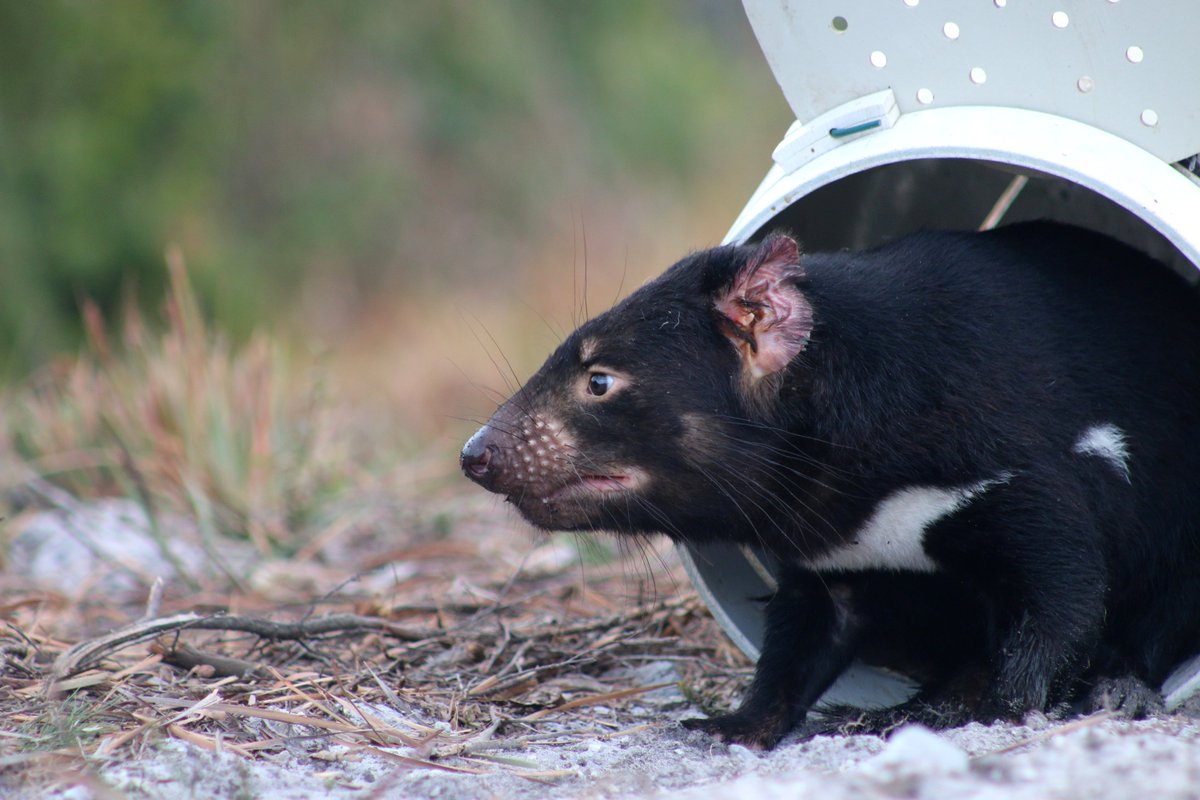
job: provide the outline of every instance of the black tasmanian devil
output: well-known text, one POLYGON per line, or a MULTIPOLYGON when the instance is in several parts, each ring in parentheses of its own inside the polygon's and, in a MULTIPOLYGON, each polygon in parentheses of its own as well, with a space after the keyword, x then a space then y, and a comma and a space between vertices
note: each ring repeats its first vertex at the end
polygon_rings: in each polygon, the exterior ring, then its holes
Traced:
POLYGON ((753 682, 738 711, 688 724, 736 742, 768 747, 805 722, 809 709, 853 658, 899 668, 922 683, 903 713, 936 724, 1019 716, 1031 710, 1143 700, 1177 662, 1200 649, 1200 310, 1193 290, 1161 263, 1102 235, 1052 223, 1026 223, 983 233, 922 232, 865 253, 801 254, 794 239, 776 232, 755 245, 724 246, 691 255, 570 335, 538 371, 464 446, 460 464, 469 478, 510 500, 528 521, 543 529, 665 534, 678 542, 718 541, 756 546, 779 562, 778 588, 766 605, 766 633, 753 682))

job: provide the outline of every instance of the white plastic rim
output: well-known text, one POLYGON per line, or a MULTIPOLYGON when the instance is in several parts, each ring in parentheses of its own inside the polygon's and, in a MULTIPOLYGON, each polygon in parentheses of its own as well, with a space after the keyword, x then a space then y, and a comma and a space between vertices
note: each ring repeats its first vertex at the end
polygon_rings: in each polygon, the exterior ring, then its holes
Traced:
MULTIPOLYGON (((768 229, 778 216, 809 194, 848 177, 878 167, 918 160, 961 159, 1009 166, 1016 171, 1048 175, 1080 186, 1108 199, 1159 233, 1198 271, 1190 277, 1200 280, 1200 179, 1125 140, 1082 123, 1041 112, 997 107, 950 107, 902 114, 893 127, 843 143, 786 172, 777 165, 769 172, 724 239, 725 243, 741 243, 768 229)), ((758 658, 763 629, 761 600, 773 591, 773 577, 754 554, 726 544, 701 548, 679 547, 680 555, 694 586, 730 639, 753 660, 758 658)), ((825 701, 870 707, 898 703, 913 691, 911 684, 893 675, 859 665, 852 667, 825 696, 825 701)))
POLYGON ((1125 140, 1081 123, 1041 112, 995 107, 950 107, 902 114, 893 127, 847 142, 786 174, 777 168, 771 170, 726 235, 725 244, 747 240, 789 206, 819 188, 874 167, 919 159, 965 159, 1004 164, 1062 178, 1110 199, 1157 230, 1200 271, 1200 179, 1165 162, 1125 140))

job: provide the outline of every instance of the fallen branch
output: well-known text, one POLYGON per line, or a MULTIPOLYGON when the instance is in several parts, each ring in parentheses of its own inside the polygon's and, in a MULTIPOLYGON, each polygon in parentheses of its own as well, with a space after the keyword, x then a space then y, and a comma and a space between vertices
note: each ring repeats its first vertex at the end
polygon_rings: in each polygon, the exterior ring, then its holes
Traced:
POLYGON ((258 618, 226 615, 204 616, 189 612, 168 617, 134 622, 106 635, 77 644, 61 654, 55 661, 47 686, 52 687, 63 679, 88 668, 107 655, 124 648, 168 633, 186 630, 217 630, 249 633, 271 640, 299 640, 336 633, 341 634, 363 631, 379 632, 407 641, 418 641, 429 636, 429 632, 398 625, 386 619, 348 614, 338 614, 292 622, 279 622, 258 618))
POLYGON ((151 652, 161 654, 163 663, 186 670, 201 668, 204 672, 204 677, 229 677, 246 678, 253 675, 266 675, 268 671, 263 665, 241 659, 210 653, 196 648, 185 642, 168 643, 161 639, 150 645, 151 652))

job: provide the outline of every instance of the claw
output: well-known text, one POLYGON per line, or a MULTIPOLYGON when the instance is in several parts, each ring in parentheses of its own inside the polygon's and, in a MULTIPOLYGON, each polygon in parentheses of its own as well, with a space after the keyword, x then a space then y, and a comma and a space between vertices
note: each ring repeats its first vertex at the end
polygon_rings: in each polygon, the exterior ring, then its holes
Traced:
POLYGON ((1161 694, 1132 675, 1118 678, 1108 678, 1097 681, 1085 701, 1084 709, 1095 711, 1110 711, 1119 716, 1132 719, 1140 719, 1150 714, 1161 712, 1165 706, 1161 694))
POLYGON ((686 729, 704 732, 726 743, 742 745, 750 749, 767 751, 774 748, 788 731, 790 726, 782 725, 778 718, 752 719, 750 715, 735 713, 702 719, 683 719, 682 724, 686 729))

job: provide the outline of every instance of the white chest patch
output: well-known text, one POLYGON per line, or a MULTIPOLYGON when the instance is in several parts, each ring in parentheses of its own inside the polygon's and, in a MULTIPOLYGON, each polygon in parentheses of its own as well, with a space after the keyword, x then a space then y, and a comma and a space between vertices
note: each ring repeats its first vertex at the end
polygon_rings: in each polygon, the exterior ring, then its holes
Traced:
POLYGON ((991 488, 1011 480, 1013 474, 1005 472, 994 478, 966 486, 949 488, 914 486, 899 490, 884 498, 860 529, 842 547, 805 562, 814 570, 845 570, 886 569, 900 571, 935 572, 938 566, 924 551, 924 534, 933 523, 954 513, 991 488))
POLYGON ((1073 446, 1073 451, 1081 455, 1098 457, 1108 462, 1113 468, 1127 483, 1132 483, 1129 467, 1129 454, 1125 432, 1112 423, 1104 423, 1087 428, 1073 446))

